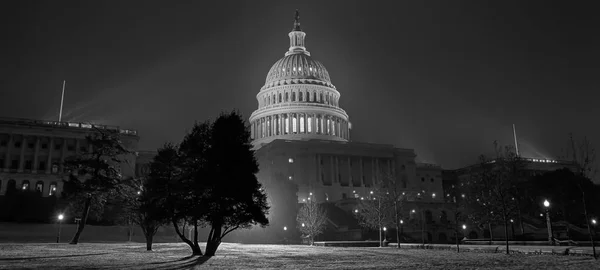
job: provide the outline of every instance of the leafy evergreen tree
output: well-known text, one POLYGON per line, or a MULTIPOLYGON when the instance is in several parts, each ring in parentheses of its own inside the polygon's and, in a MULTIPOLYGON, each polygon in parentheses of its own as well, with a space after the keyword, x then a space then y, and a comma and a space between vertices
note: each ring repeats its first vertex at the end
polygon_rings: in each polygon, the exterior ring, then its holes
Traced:
POLYGON ((90 209, 94 209, 97 215, 101 213, 104 205, 109 198, 119 196, 129 196, 120 192, 127 189, 120 189, 131 179, 123 179, 121 173, 120 167, 125 161, 124 157, 130 153, 123 145, 120 139, 119 133, 115 131, 103 130, 98 129, 94 132, 86 137, 87 142, 93 149, 89 152, 86 151, 79 155, 65 161, 65 166, 70 173, 68 179, 64 184, 63 197, 75 207, 81 215, 81 220, 78 225, 77 230, 70 244, 77 244, 90 214, 90 209))

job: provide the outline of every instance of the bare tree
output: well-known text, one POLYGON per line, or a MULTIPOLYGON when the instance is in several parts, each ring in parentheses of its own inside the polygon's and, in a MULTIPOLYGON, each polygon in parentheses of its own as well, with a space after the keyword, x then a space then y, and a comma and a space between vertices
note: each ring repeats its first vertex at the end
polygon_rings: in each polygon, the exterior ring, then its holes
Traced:
POLYGON ((471 208, 470 214, 486 219, 491 233, 491 224, 494 222, 502 222, 504 226, 506 249, 506 253, 509 254, 508 229, 510 217, 515 213, 517 204, 514 201, 516 191, 514 181, 512 165, 514 160, 518 158, 511 148, 505 147, 503 150, 495 141, 496 159, 490 159, 482 155, 479 159, 480 164, 477 172, 474 173, 468 183, 469 197, 467 201, 471 202, 469 205, 471 208))
POLYGON ((319 235, 324 231, 326 227, 327 215, 326 210, 314 200, 309 199, 300 209, 297 216, 298 228, 303 235, 309 238, 310 244, 312 246, 314 242, 314 238, 319 235))
POLYGON ((403 223, 404 202, 406 201, 406 197, 405 192, 401 191, 400 182, 397 177, 391 174, 388 174, 383 176, 383 183, 385 190, 385 194, 382 194, 382 198, 385 203, 383 204, 387 206, 390 212, 388 215, 390 223, 396 228, 397 248, 400 248, 401 238, 401 227, 403 223))
POLYGON ((390 220, 391 216, 390 205, 389 201, 385 200, 387 193, 386 189, 379 187, 371 191, 368 197, 361 197, 361 200, 358 205, 358 209, 355 212, 358 218, 359 225, 369 229, 378 230, 380 247, 383 246, 382 237, 382 229, 390 220))

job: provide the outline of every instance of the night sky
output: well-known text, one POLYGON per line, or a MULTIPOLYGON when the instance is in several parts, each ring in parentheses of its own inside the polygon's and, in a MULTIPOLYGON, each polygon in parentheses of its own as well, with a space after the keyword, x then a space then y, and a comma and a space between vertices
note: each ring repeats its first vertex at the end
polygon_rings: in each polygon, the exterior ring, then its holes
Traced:
POLYGON ((258 107, 256 97, 272 64, 282 57, 289 46, 288 33, 292 29, 295 10, 299 8, 302 28, 307 33, 306 45, 312 56, 324 64, 341 95, 340 105, 347 111, 353 126, 351 137, 356 141, 393 144, 399 147, 415 149, 419 161, 437 163, 449 169, 474 163, 478 154, 491 153, 493 140, 512 145, 512 123, 516 124, 521 151, 523 156, 557 158, 566 146, 569 132, 588 137, 600 148, 599 105, 600 20, 592 1, 579 3, 554 1, 442 1, 435 1, 114 1, 1 1, 0 6, 0 116, 57 120, 62 80, 67 80, 63 119, 69 121, 89 121, 140 130, 142 149, 153 150, 166 141, 179 142, 195 121, 213 118, 221 111, 237 108, 247 117, 258 107))

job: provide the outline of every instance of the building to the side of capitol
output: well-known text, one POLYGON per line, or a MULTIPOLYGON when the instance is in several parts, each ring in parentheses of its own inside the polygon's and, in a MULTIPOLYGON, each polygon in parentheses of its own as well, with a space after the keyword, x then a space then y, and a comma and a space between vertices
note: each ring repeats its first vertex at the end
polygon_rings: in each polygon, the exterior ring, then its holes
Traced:
MULTIPOLYGON (((1 118, 0 123, 0 195, 4 195, 8 189, 29 190, 40 192, 44 197, 56 195, 60 196, 63 185, 63 180, 67 175, 63 167, 64 161, 68 158, 85 151, 89 151, 91 146, 85 138, 96 130, 109 130, 118 132, 125 147, 131 151, 136 151, 139 138, 136 131, 109 126, 86 123, 64 122, 7 118, 1 118)), ((135 155, 129 155, 120 167, 123 177, 135 177, 135 155)))

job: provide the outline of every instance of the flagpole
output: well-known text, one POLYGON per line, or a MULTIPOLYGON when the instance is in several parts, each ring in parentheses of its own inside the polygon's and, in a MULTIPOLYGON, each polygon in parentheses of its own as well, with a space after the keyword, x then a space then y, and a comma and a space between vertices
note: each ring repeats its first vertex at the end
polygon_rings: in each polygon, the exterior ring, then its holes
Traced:
POLYGON ((517 140, 516 131, 515 124, 513 124, 513 130, 514 138, 516 153, 517 156, 519 156, 518 144, 517 140))
POLYGON ((58 122, 61 122, 62 118, 63 105, 64 97, 65 88, 66 84, 66 80, 63 80, 63 84, 62 91, 60 107, 59 116, 58 122))

